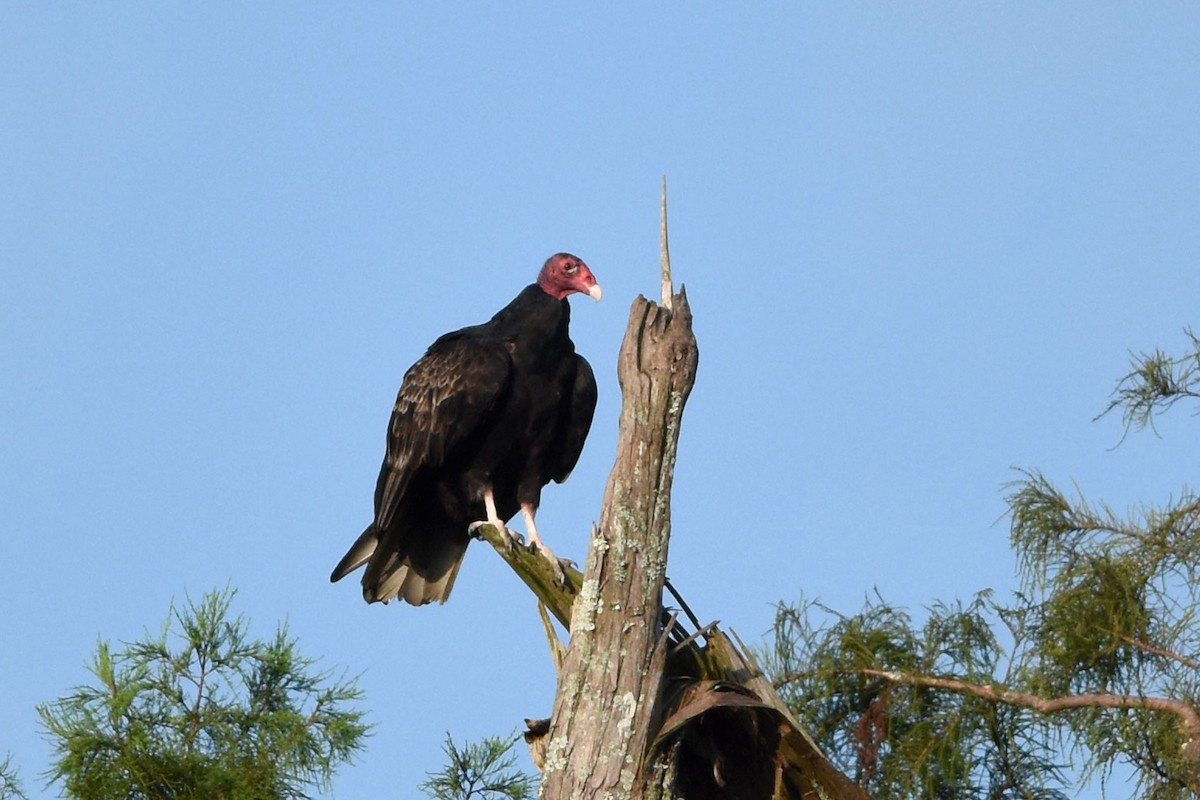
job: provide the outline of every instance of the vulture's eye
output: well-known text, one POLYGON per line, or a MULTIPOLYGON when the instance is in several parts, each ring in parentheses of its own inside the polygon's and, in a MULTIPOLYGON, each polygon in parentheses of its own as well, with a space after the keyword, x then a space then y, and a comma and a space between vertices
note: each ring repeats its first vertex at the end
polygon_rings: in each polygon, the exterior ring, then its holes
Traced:
POLYGON ((565 271, 569 274, 573 275, 578 273, 579 267, 577 263, 571 262, 565 267, 565 271))

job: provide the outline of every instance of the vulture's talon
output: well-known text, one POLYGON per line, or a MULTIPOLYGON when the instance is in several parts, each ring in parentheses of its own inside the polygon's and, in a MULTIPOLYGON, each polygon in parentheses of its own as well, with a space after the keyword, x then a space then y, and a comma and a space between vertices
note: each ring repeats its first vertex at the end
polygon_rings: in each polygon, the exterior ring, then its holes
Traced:
POLYGON ((552 556, 548 558, 557 583, 563 587, 569 587, 570 585, 567 579, 565 571, 559 559, 552 556))
POLYGON ((506 552, 511 552, 513 547, 514 541, 520 541, 520 537, 508 530, 504 525, 500 525, 486 520, 482 520, 471 523, 468 527, 468 533, 472 538, 481 539, 485 538, 479 532, 482 527, 490 525, 496 528, 504 542, 504 548, 506 552))
POLYGON ((540 554, 549 564, 554 575, 556 581, 561 587, 570 588, 571 584, 567 578, 565 570, 565 566, 573 563, 559 558, 543 543, 539 540, 530 541, 530 550, 540 554))

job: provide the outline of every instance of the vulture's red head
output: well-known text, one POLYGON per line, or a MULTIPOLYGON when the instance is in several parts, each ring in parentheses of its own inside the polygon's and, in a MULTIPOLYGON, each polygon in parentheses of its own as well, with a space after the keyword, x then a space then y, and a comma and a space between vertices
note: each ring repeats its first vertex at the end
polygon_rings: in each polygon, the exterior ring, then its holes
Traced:
POLYGON ((549 258, 543 266, 538 276, 537 283, 545 292, 556 299, 563 299, 575 292, 587 294, 597 301, 601 299, 602 291, 588 266, 578 257, 568 253, 557 253, 549 258))

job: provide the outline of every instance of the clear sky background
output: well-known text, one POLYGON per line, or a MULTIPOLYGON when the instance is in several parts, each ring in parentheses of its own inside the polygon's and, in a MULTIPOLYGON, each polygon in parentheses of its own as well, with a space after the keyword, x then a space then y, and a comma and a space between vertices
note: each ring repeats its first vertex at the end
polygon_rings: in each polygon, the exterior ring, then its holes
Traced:
POLYGON ((1200 7, 1193 4, 605 4, 179 4, 6 3, 0 10, 0 564, 0 754, 10 751, 35 799, 50 755, 33 710, 83 681, 98 638, 126 642, 161 624, 171 601, 230 584, 258 636, 286 620, 305 654, 361 675, 375 732, 357 765, 343 769, 331 797, 417 797, 416 783, 441 764, 441 738, 504 733, 552 708, 554 674, 532 598, 488 547, 472 546, 450 603, 442 607, 365 606, 354 579, 331 586, 327 574, 368 520, 388 415, 403 373, 439 333, 484 320, 530 282, 546 255, 566 249, 586 259, 606 292, 602 304, 575 298, 572 338, 595 367, 601 396, 591 437, 571 481, 545 491, 540 530, 559 554, 580 560, 614 455, 619 402, 614 362, 634 296, 657 294, 659 179, 670 177, 673 264, 691 299, 701 352, 699 378, 685 415, 674 496, 670 575, 697 613, 762 642, 777 602, 805 594, 851 612, 873 591, 916 612, 931 601, 1015 588, 1002 486, 1026 466, 1122 510, 1196 486, 1197 421, 1183 412, 1123 444, 1118 416, 1093 422, 1134 350, 1185 348, 1184 326, 1200 323, 1200 7))

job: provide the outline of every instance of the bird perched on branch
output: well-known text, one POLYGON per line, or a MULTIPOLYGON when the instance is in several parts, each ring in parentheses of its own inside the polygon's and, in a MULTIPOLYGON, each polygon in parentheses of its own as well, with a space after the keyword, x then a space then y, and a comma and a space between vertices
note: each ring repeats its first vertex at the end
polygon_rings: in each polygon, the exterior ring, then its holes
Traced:
POLYGON ((575 352, 569 333, 570 308, 566 297, 580 292, 600 301, 601 290, 588 266, 574 255, 561 252, 547 259, 535 281, 487 322, 442 335, 405 374, 389 424, 385 454, 374 497, 375 517, 335 568, 330 579, 335 582, 365 564, 362 586, 365 601, 386 603, 398 597, 415 606, 448 598, 468 544, 472 523, 489 523, 506 533, 504 522, 522 511, 531 545, 544 554, 561 577, 560 563, 539 537, 535 522, 542 488, 552 480, 562 483, 574 468, 590 427, 597 399, 596 381, 588 362, 575 352))

